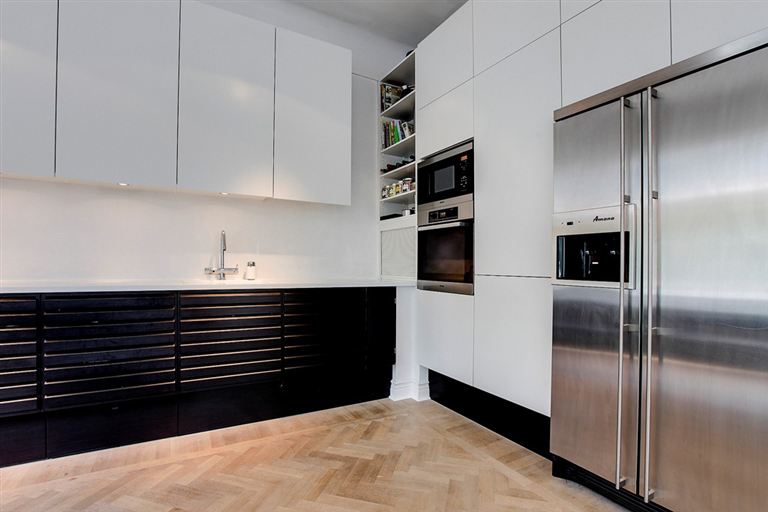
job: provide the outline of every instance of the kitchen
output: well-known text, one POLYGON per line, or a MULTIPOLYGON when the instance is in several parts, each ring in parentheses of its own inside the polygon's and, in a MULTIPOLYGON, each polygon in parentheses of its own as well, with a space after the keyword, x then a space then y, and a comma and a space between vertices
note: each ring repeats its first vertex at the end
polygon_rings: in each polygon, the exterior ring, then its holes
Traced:
MULTIPOLYGON (((0 510, 213 508, 280 510, 316 506, 402 510, 481 510, 490 496, 498 508, 526 508, 512 488, 527 488, 551 510, 640 510, 761 510, 767 496, 758 476, 765 471, 767 340, 765 336, 765 190, 764 111, 768 2, 624 1, 313 2, 0 0, 0 303, 2 311, 0 370, 0 510), (237 473, 237 464, 196 478, 174 477, 152 492, 152 481, 166 465, 224 454, 299 439, 302 428, 333 439, 313 441, 340 458, 337 477, 354 468, 370 477, 312 489, 250 493, 216 483, 237 473), (98 497, 104 470, 142 483, 98 497), (341 434, 356 427, 369 433, 355 441, 341 434), (461 464, 449 455, 459 449, 471 463, 461 464), (503 479, 484 495, 476 486, 503 479), (425 477, 439 466, 446 479, 425 477), (727 466, 733 479, 715 478, 727 466)), ((333 477, 300 455, 278 461, 304 466, 307 483, 333 477)), ((252 456, 246 464, 274 472, 275 457, 252 456)))

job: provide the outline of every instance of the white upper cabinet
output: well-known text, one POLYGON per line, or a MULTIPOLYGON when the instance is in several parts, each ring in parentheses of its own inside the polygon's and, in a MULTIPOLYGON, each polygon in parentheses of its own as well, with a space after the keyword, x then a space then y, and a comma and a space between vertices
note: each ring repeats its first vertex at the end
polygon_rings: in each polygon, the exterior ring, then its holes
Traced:
POLYGON ((423 108, 431 102, 469 79, 473 76, 473 69, 472 2, 468 1, 420 43, 416 55, 416 108, 423 108))
POLYGON ((273 184, 274 43, 275 28, 270 25, 192 0, 182 0, 179 101, 179 145, 178 182, 181 189, 271 197, 273 184))
POLYGON ((1 0, 0 5, 0 171, 25 176, 54 177, 55 97, 57 0, 1 0))
POLYGON ((550 409, 552 331, 552 287, 549 279, 477 276, 475 290, 474 386, 478 388, 549 417, 550 409))
POLYGON ((59 8, 59 42, 56 175, 62 178, 113 183, 118 182, 155 187, 175 187, 176 181, 177 96, 178 76, 179 2, 141 0, 81 1, 61 0, 59 8))
POLYGON ((457 88, 442 96, 422 109, 416 111, 416 129, 417 133, 416 146, 416 156, 418 160, 431 154, 473 137, 473 80, 469 80, 457 88))
POLYGON ((351 200, 351 54, 349 50, 286 30, 278 28, 276 40, 275 101, 274 198, 323 203, 349 205, 351 200))
POLYGON ((560 20, 560 0, 505 1, 493 0, 475 0, 473 17, 474 29, 474 73, 478 74, 507 56, 525 46, 544 34, 558 27, 560 20))
POLYGON ((564 22, 582 12, 599 1, 600 0, 561 0, 561 21, 564 22))
POLYGON ((476 273, 485 274, 547 277, 551 272, 551 234, 553 158, 552 114, 560 105, 560 88, 559 33, 555 30, 475 78, 475 188, 476 200, 475 249, 476 273))
POLYGON ((469 385, 473 385, 474 317, 474 296, 418 290, 416 290, 416 332, 418 364, 469 385))
POLYGON ((669 0, 603 0, 562 25, 562 41, 563 103, 567 105, 671 64, 669 0))
POLYGON ((677 62, 740 38, 754 32, 768 27, 768 0, 671 0, 672 22, 672 41, 673 61, 677 62))

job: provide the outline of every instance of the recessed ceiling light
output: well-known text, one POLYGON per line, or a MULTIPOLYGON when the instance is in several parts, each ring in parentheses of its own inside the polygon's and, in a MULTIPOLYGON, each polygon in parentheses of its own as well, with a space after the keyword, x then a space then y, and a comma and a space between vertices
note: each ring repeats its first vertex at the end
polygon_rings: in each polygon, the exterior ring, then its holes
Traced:
POLYGON ((229 195, 229 193, 227 192, 220 192, 220 195, 225 196, 229 195))
POLYGON ((120 182, 117 184, 122 187, 126 187, 130 185, 128 183, 120 182))

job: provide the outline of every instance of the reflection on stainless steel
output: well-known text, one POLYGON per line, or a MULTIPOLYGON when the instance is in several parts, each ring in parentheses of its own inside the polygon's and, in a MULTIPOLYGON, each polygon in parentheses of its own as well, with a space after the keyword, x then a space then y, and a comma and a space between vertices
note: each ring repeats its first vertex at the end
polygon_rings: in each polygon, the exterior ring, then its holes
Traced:
POLYGON ((768 303, 765 299, 768 288, 768 60, 768 51, 760 51, 659 87, 656 103, 658 218, 658 268, 657 331, 653 360, 651 485, 657 490, 654 501, 675 511, 726 510, 750 512, 765 511, 768 504, 768 303), (718 190, 752 190, 751 194, 717 194, 718 190), (745 298, 763 294, 762 301, 745 298))
POLYGON ((768 508, 768 282, 768 49, 756 51, 661 85, 632 97, 622 126, 620 100, 560 121, 556 124, 555 181, 556 220, 565 212, 618 205, 624 200, 636 206, 637 245, 623 248, 636 256, 628 271, 638 273, 637 286, 621 292, 619 287, 563 286, 554 279, 552 428, 551 451, 649 501, 677 512, 727 511, 762 512, 768 508), (621 304, 626 319, 621 327, 621 304))

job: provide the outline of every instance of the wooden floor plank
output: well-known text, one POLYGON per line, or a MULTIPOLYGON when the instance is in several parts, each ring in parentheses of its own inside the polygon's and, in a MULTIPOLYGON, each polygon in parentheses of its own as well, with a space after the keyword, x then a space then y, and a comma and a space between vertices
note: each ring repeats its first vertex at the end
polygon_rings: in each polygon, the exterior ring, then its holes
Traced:
POLYGON ((51 512, 74 511, 125 512, 228 512, 233 511, 364 512, 492 511, 617 512, 623 509, 577 485, 552 478, 550 462, 435 403, 384 400, 203 433, 0 469, 0 512, 51 512))

